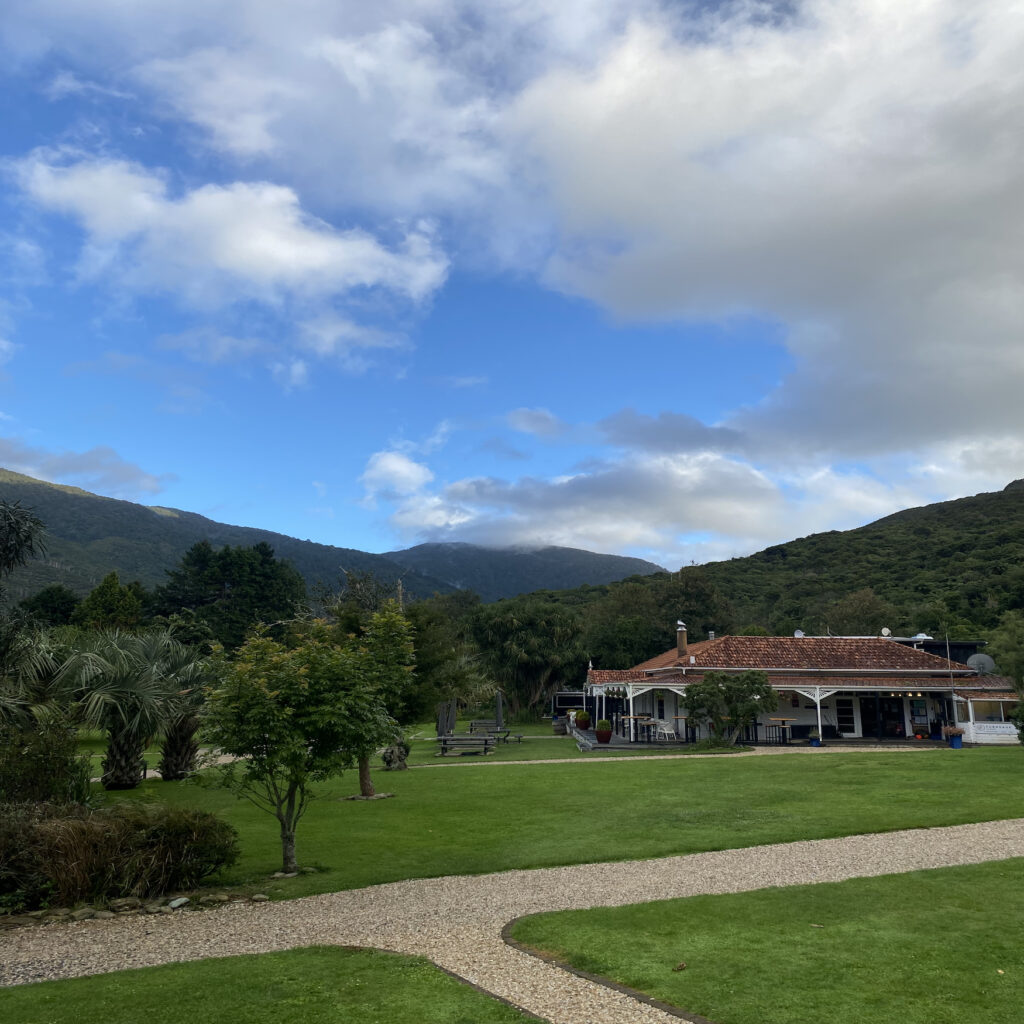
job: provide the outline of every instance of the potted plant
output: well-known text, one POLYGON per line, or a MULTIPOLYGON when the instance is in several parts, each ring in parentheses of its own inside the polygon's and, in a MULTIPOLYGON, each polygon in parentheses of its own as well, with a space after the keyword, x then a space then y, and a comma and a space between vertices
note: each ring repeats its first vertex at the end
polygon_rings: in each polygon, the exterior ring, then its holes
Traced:
POLYGON ((962 748, 963 742, 964 729, 955 725, 947 725, 942 727, 942 736, 947 740, 950 747, 956 749, 962 748))
POLYGON ((605 744, 609 744, 612 736, 612 725, 610 721, 606 719, 601 719, 596 722, 595 729, 596 738, 598 743, 605 744))
POLYGON ((575 720, 577 727, 583 730, 589 729, 591 721, 590 715, 585 709, 577 712, 575 720))
POLYGON ((819 731, 816 729, 811 729, 808 735, 809 737, 809 745, 819 747, 822 745, 819 731))

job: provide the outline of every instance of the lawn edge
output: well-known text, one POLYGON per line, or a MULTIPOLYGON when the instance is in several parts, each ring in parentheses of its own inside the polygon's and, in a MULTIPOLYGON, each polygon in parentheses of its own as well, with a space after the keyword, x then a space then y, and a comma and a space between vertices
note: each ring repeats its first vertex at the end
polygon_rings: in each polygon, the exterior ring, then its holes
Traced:
POLYGON ((513 938, 510 930, 520 921, 539 914, 518 915, 506 923, 502 928, 500 934, 502 941, 510 947, 559 969, 588 981, 628 996, 655 1009, 693 1024, 717 1024, 713 1021, 696 1013, 688 1012, 668 1003, 656 999, 640 991, 611 980, 605 976, 592 973, 575 967, 554 955, 544 953, 513 938))

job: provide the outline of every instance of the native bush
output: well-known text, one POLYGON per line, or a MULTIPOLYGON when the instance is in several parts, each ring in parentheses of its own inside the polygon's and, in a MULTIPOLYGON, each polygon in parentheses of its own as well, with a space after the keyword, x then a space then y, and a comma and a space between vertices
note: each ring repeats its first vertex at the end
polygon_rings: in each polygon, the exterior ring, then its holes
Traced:
POLYGON ((191 888, 222 867, 235 863, 239 854, 236 830, 209 812, 150 804, 124 803, 94 809, 79 805, 35 804, 0 804, 0 905, 28 908, 56 903, 69 905, 85 900, 102 900, 117 896, 152 897, 171 890, 191 888))
POLYGON ((77 753, 77 730, 59 721, 22 727, 15 724, 0 724, 0 802, 7 803, 27 802, 88 803, 90 799, 90 762, 88 756, 77 753))

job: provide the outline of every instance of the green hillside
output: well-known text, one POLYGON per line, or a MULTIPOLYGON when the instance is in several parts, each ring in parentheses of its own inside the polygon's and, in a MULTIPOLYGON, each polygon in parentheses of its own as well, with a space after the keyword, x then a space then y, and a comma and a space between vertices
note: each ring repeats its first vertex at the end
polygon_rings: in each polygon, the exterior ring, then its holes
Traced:
POLYGON ((559 590, 589 584, 603 584, 635 575, 648 575, 664 571, 663 567, 641 559, 596 553, 580 549, 552 546, 536 549, 493 549, 465 543, 427 543, 403 551, 387 552, 387 557, 400 564, 442 580, 457 588, 473 590, 486 602, 519 593, 545 589, 559 590))
POLYGON ((749 557, 705 565, 702 572, 730 599, 737 621, 776 627, 771 631, 788 632, 791 627, 817 630, 829 624, 828 616, 843 597, 867 587, 895 609, 896 621, 883 623, 893 629, 992 628, 1005 610, 1024 607, 1024 481, 1015 481, 1001 491, 901 511, 858 529, 818 534, 772 547, 749 557))
POLYGON ((964 637, 988 633, 1006 611, 1024 608, 1024 481, 1015 481, 1001 491, 906 510, 853 530, 822 533, 776 545, 750 556, 680 569, 678 573, 657 575, 602 587, 585 587, 551 596, 561 602, 577 606, 587 620, 603 617, 607 634, 612 609, 620 615, 640 606, 664 628, 663 648, 671 643, 668 627, 678 617, 686 617, 693 638, 703 638, 708 628, 733 632, 762 630, 773 635, 786 635, 800 628, 810 633, 871 634, 886 626, 898 634, 928 633, 964 637), (699 595, 684 601, 679 594, 699 595))
POLYGON ((311 585, 318 580, 335 585, 343 569, 372 572, 383 581, 402 579, 407 593, 422 597, 453 591, 453 587, 415 571, 405 570, 381 555, 300 540, 266 530, 222 524, 193 513, 102 497, 77 488, 52 484, 0 469, 0 498, 34 508, 47 527, 47 557, 32 562, 12 575, 6 585, 12 599, 16 601, 52 583, 63 583, 82 596, 87 593, 109 572, 116 569, 123 581, 138 580, 148 588, 166 582, 165 571, 175 566, 188 548, 204 538, 215 546, 251 546, 262 541, 270 544, 278 556, 289 561, 311 585))
POLYGON ((223 524, 193 513, 165 507, 151 507, 96 495, 78 488, 51 484, 0 468, 0 498, 34 508, 47 527, 47 555, 12 574, 7 589, 15 602, 52 583, 63 583, 81 596, 87 593, 112 569, 125 581, 138 580, 149 589, 165 582, 165 571, 175 566, 188 548, 204 538, 215 546, 250 546, 264 541, 301 573, 309 585, 319 581, 335 585, 343 569, 371 572, 384 583, 402 579, 405 592, 416 598, 470 588, 489 601, 539 589, 557 589, 621 579, 632 574, 658 572, 662 568, 643 560, 555 547, 536 550, 496 550, 465 544, 428 544, 384 555, 300 540, 270 531, 223 524))

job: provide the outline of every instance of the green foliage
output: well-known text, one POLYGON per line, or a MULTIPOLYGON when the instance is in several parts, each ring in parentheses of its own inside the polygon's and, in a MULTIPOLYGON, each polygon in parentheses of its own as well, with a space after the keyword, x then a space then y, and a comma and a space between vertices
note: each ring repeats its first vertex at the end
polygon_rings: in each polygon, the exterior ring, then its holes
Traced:
POLYGON ((60 670, 70 694, 80 708, 85 722, 106 732, 108 743, 101 781, 106 789, 134 788, 141 781, 145 766, 143 752, 150 738, 182 717, 195 714, 198 690, 205 668, 201 655, 177 641, 169 632, 156 630, 140 634, 103 630, 78 636, 75 651, 60 670))
POLYGON ((1009 719, 1017 728, 1020 741, 1024 745, 1024 700, 1013 708, 1009 715, 1009 719))
POLYGON ((482 607, 475 618, 474 629, 485 667, 503 689, 513 715, 523 711, 536 711, 544 707, 555 689, 569 685, 577 685, 582 681, 586 666, 580 620, 574 612, 558 604, 535 597, 504 601, 482 607))
POLYGON ((106 629, 133 630, 139 626, 143 617, 143 597, 141 586, 137 583, 121 586, 117 572, 110 572, 74 610, 71 620, 73 624, 90 629, 106 629))
POLYGON ((305 584, 300 574, 288 564, 276 558, 269 544, 261 543, 249 548, 225 547, 216 551, 208 541, 194 544, 183 557, 178 568, 167 571, 168 583, 156 589, 153 606, 160 615, 171 616, 190 613, 207 624, 215 639, 229 650, 242 644, 247 632, 258 622, 272 623, 293 618, 305 600, 305 584))
POLYGON ((1013 679, 1020 691, 1024 685, 1024 611, 1014 609, 1004 614, 1000 619, 998 627, 989 634, 989 652, 995 661, 1000 673, 1013 679))
POLYGON ((612 725, 610 721, 606 719, 601 719, 596 722, 595 729, 597 731, 611 731, 612 725))
POLYGON ((81 806, 40 803, 0 805, 0 898, 9 904, 30 907, 53 901, 65 904, 125 895, 153 896, 171 889, 195 887, 203 878, 236 861, 239 854, 235 829, 212 814, 193 809, 137 803, 122 803, 94 809, 81 806))
MULTIPOLYGON (((338 638, 338 632, 322 621, 312 621, 293 634, 290 647, 259 632, 246 641, 232 660, 219 659, 219 685, 209 693, 204 719, 210 742, 224 753, 239 759, 217 769, 220 784, 277 818, 280 825, 284 871, 296 871, 295 832, 312 796, 311 785, 340 774, 368 750, 383 746, 397 736, 397 725, 385 706, 381 690, 390 685, 401 658, 390 649, 381 651, 376 641, 368 638, 338 638)), ((381 626, 381 644, 395 639, 391 620, 381 626)))
POLYGON ((469 591, 457 594, 439 596, 412 604, 406 611, 406 617, 413 628, 416 671, 415 684, 406 698, 403 722, 423 721, 432 717, 437 703, 456 698, 463 706, 492 698, 494 686, 484 673, 480 653, 473 636, 472 621, 480 605, 479 597, 469 591))
POLYGON ((708 723, 717 742, 727 745, 735 745, 743 730, 750 725, 762 714, 774 711, 778 705, 778 694, 769 684, 766 673, 755 669, 738 673, 709 673, 699 682, 689 684, 686 689, 684 701, 691 717, 701 723, 708 723))
POLYGON ((88 803, 90 798, 90 757, 77 754, 77 730, 65 721, 54 720, 30 724, 0 724, 0 804, 21 802, 88 803))
POLYGON ((32 619, 42 626, 60 626, 70 624, 74 613, 81 600, 68 588, 61 584, 52 584, 31 597, 21 601, 19 607, 32 619))
POLYGON ((7 576, 17 567, 25 564, 29 559, 42 554, 45 550, 44 534, 45 530, 43 522, 32 508, 23 507, 19 501, 0 500, 0 579, 7 576))

